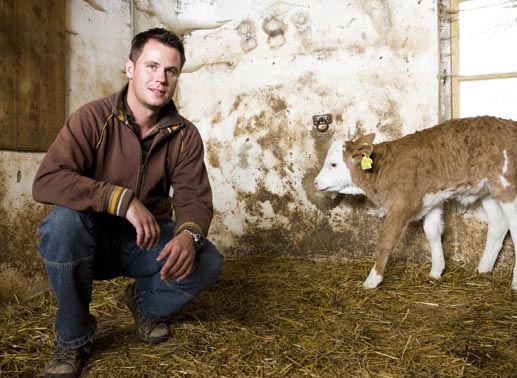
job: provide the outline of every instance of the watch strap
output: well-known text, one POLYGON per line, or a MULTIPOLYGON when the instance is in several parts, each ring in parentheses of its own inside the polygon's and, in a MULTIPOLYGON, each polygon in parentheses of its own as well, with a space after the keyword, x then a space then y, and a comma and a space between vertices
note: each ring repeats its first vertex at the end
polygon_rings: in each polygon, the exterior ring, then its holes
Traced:
POLYGON ((201 249, 204 243, 204 238, 202 234, 196 231, 194 231, 188 228, 185 228, 181 231, 187 233, 191 236, 192 236, 195 246, 196 250, 197 250, 201 249))

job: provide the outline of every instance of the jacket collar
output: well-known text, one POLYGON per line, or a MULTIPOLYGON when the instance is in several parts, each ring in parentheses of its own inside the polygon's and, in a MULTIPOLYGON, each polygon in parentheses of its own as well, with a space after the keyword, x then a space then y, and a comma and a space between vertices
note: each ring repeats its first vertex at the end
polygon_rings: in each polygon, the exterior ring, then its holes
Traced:
MULTIPOLYGON (((173 101, 171 100, 160 111, 157 127, 159 129, 166 129, 169 133, 185 126, 185 123, 183 119, 180 115, 173 101)), ((128 84, 126 84, 120 91, 112 94, 110 98, 112 105, 112 113, 122 122, 127 124, 133 117, 126 100, 127 96, 128 84)))

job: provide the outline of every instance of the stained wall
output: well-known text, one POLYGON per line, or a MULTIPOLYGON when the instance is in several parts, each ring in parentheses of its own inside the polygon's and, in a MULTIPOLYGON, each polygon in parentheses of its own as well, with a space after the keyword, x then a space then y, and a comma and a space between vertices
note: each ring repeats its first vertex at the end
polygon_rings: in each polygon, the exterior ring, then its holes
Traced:
MULTIPOLYGON (((226 256, 260 253, 286 253, 314 259, 345 259, 373 257, 375 240, 382 222, 369 202, 362 197, 316 193, 311 184, 333 139, 351 137, 360 132, 376 132, 378 141, 389 140, 430 126, 438 122, 440 111, 440 55, 437 0, 402 1, 322 0, 263 1, 195 0, 142 1, 68 0, 67 5, 67 87, 68 113, 85 102, 117 90, 125 83, 124 67, 132 33, 156 26, 165 26, 184 36, 187 52, 187 63, 181 76, 176 100, 182 113, 197 125, 205 142, 207 163, 214 192, 215 216, 209 236, 226 256), (312 124, 312 115, 330 113, 334 120, 327 132, 318 132, 312 124)), ((5 280, 0 285, 0 300, 11 300, 14 292, 21 298, 46 287, 42 266, 37 253, 37 225, 48 211, 48 207, 33 203, 30 194, 32 179, 43 154, 4 152, 0 153, 0 269, 5 280)), ((445 250, 448 258, 470 262, 477 260, 483 243, 484 223, 476 213, 450 206, 446 215, 445 250)), ((420 226, 412 226, 394 258, 428 260, 428 250, 420 226)))
POLYGON ((439 64, 437 7, 434 1, 409 2, 403 1, 359 1, 265 2, 243 1, 241 7, 234 7, 230 1, 219 1, 212 8, 225 23, 218 28, 191 32, 185 38, 191 50, 189 72, 183 76, 179 96, 183 112, 197 124, 208 142, 207 153, 218 211, 213 227, 213 236, 218 245, 231 249, 243 249, 252 254, 272 250, 302 255, 329 257, 354 257, 371 253, 370 234, 376 232, 380 222, 371 214, 368 203, 356 204, 360 200, 341 197, 330 199, 314 192, 312 182, 320 167, 332 138, 352 136, 358 132, 377 131, 378 141, 394 138, 436 123, 438 115, 438 70, 439 64), (312 114, 330 113, 335 119, 328 132, 320 133, 312 126, 312 114))

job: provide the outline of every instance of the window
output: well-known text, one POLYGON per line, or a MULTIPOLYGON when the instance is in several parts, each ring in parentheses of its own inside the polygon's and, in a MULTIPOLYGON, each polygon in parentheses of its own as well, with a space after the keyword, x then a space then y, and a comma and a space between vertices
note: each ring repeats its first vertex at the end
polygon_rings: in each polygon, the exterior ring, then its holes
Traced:
POLYGON ((451 0, 451 61, 452 79, 451 83, 452 99, 452 118, 482 115, 492 115, 517 120, 517 36, 517 0, 451 0))

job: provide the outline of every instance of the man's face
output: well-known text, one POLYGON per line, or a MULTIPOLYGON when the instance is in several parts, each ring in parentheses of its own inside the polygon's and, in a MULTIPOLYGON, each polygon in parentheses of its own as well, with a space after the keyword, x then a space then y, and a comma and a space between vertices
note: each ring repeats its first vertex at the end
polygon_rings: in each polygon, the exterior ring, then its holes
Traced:
POLYGON ((159 109, 171 100, 178 82, 181 64, 181 56, 177 49, 167 46, 151 38, 144 46, 141 54, 134 63, 129 59, 126 64, 126 74, 130 80, 129 85, 129 91, 131 91, 138 102, 144 107, 155 110, 159 109))

